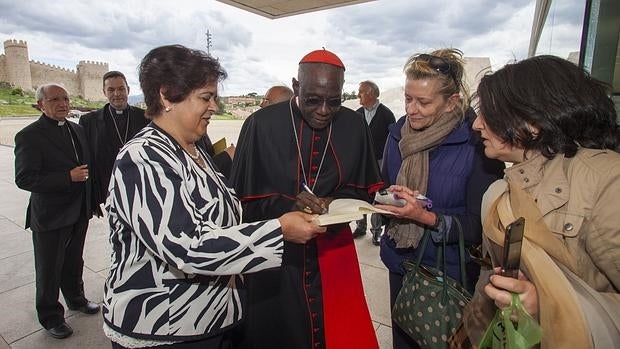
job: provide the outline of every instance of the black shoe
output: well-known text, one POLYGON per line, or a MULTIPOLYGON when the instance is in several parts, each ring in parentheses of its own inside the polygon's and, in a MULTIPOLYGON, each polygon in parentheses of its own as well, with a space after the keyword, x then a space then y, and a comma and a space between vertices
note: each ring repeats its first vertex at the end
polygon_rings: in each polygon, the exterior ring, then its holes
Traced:
POLYGON ((63 322, 58 325, 54 327, 47 329, 46 329, 49 335, 55 338, 60 339, 66 338, 72 335, 73 334, 73 330, 72 329, 66 322, 63 322))
POLYGON ((360 237, 364 236, 366 234, 366 230, 364 229, 360 229, 359 227, 357 228, 356 228, 352 235, 354 239, 360 237))
POLYGON ((381 233, 381 231, 377 232, 373 232, 372 243, 377 246, 380 245, 381 233))
POLYGON ((81 312, 85 314, 95 314, 99 312, 100 308, 100 306, 96 303, 89 301, 87 301, 84 305, 77 307, 68 306, 70 310, 73 310, 81 312))

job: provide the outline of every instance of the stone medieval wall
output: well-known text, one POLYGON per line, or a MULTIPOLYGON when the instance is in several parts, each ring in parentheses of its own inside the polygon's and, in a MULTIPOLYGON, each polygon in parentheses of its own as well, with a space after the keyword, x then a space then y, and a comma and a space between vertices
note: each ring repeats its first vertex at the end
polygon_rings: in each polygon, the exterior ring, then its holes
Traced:
POLYGON ((66 89, 70 96, 80 95, 79 83, 77 79, 76 80, 77 74, 72 70, 66 69, 36 61, 32 61, 30 65, 32 80, 32 86, 36 88, 37 87, 47 83, 53 82, 62 84, 66 89))
POLYGON ((7 82, 13 86, 29 91, 33 91, 40 85, 52 82, 62 84, 72 96, 80 96, 91 101, 101 101, 105 100, 102 90, 102 77, 110 69, 107 63, 87 61, 80 61, 75 70, 68 69, 36 61, 30 61, 28 57, 28 50, 26 41, 8 40, 4 42, 5 55, 0 55, 0 82, 7 82))
POLYGON ((30 92, 33 89, 32 84, 29 65, 27 43, 24 41, 8 40, 4 42, 5 60, 5 72, 8 82, 14 86, 19 87, 30 92))
POLYGON ((6 70, 4 69, 5 65, 5 55, 3 54, 1 55, 0 56, 0 82, 4 81, 5 82, 9 81, 6 75, 6 70))
POLYGON ((106 63, 87 61, 80 61, 77 67, 77 72, 80 89, 80 95, 87 100, 105 100, 105 96, 103 94, 103 85, 102 78, 105 73, 109 71, 108 64, 106 63))

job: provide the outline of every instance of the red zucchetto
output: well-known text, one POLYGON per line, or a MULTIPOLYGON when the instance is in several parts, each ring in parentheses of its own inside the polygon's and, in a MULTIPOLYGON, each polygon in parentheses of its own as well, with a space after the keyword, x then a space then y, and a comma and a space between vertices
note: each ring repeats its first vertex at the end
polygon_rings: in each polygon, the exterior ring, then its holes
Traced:
POLYGON ((321 63, 333 65, 341 68, 345 71, 345 67, 344 65, 338 56, 331 52, 323 48, 323 49, 313 51, 305 55, 298 64, 307 63, 321 63))

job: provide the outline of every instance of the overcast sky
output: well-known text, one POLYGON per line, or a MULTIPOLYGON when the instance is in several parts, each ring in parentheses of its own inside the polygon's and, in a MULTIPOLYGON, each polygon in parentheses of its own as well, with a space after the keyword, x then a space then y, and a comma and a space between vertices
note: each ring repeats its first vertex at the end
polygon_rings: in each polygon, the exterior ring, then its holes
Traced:
MULTIPOLYGON (((107 62, 111 70, 120 70, 128 76, 132 96, 140 93, 136 69, 143 56, 154 47, 169 44, 176 44, 206 50, 206 29, 213 34, 211 54, 219 58, 229 76, 219 92, 223 96, 253 93, 263 94, 268 87, 277 84, 290 85, 291 78, 296 75, 298 62, 303 55, 312 50, 324 47, 338 54, 346 66, 345 91, 357 90, 358 81, 369 79, 377 82, 382 90, 403 86, 402 66, 410 55, 444 47, 457 47, 470 57, 490 57, 494 70, 510 61, 526 57, 536 0, 383 0, 273 20, 211 0, 96 0, 0 0, 0 40, 15 39, 28 41, 30 59, 74 69, 80 59, 107 62)), ((579 49, 584 0, 555 0, 550 10, 548 30, 544 31, 538 51, 563 56, 579 49)))

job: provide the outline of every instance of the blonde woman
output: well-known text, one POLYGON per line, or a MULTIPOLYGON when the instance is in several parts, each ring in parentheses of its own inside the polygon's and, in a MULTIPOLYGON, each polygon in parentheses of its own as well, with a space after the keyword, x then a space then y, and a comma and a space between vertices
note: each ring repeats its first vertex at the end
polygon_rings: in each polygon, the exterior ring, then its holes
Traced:
MULTIPOLYGON (((468 103, 468 94, 463 83, 464 69, 460 51, 453 49, 443 49, 427 54, 413 55, 405 64, 405 109, 407 114, 391 126, 383 158, 382 172, 385 182, 392 185, 389 190, 397 193, 414 189, 432 200, 432 208, 428 209, 414 200, 402 208, 381 206, 397 214, 398 218, 390 219, 380 245, 381 259, 389 270, 391 307, 395 303, 405 272, 401 263, 406 259, 414 261, 419 252, 418 247, 425 230, 431 230, 432 242, 428 244, 421 263, 435 267, 438 247, 445 238, 447 243, 446 258, 447 273, 456 280, 462 280, 459 269, 457 219, 462 227, 467 245, 481 243, 480 203, 484 192, 490 183, 501 177, 502 162, 485 158, 482 146, 471 129, 472 113, 468 103)), ((393 322, 393 348, 418 348, 417 344, 393 322)), ((472 289, 480 268, 466 259, 466 272, 469 280, 467 288, 472 289)))

